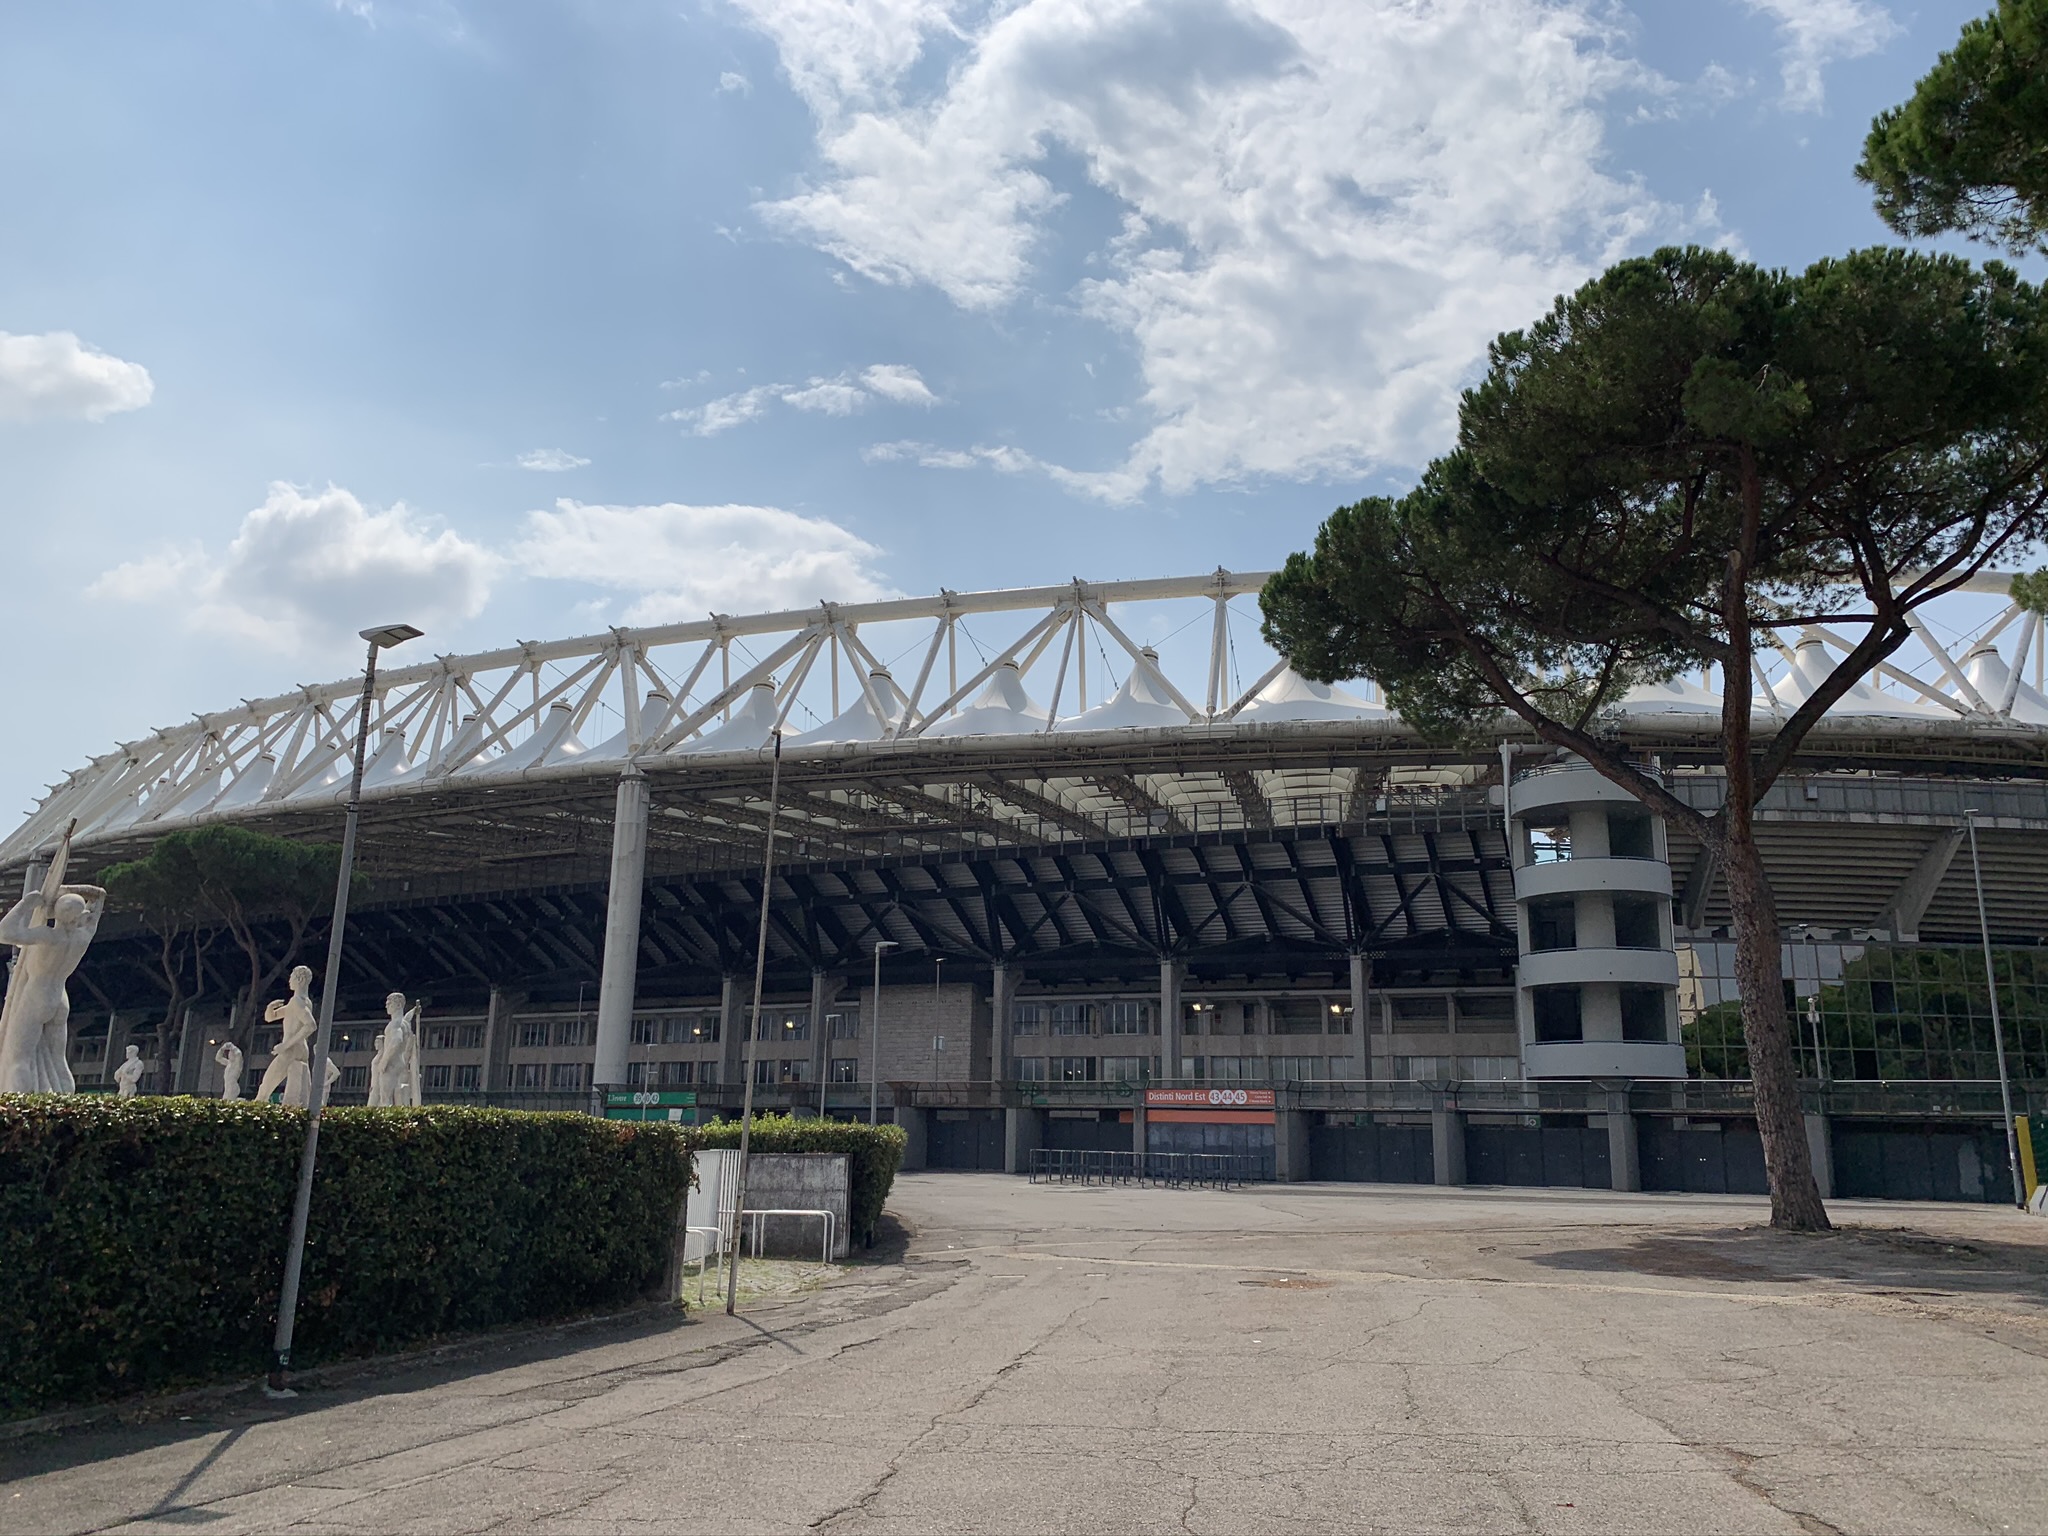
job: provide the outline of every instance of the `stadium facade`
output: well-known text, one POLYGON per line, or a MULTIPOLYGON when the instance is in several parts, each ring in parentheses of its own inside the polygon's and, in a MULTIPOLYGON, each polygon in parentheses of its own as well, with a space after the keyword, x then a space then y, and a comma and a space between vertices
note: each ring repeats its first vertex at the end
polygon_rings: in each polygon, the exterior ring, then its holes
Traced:
MULTIPOLYGON (((1282 1175, 1749 1189, 1762 1180, 1746 1103, 1725 895, 1710 857, 1601 777, 1514 730, 1467 749, 1427 745, 1364 683, 1334 689, 1301 680, 1252 639, 1260 574, 1060 585, 707 620, 439 659, 380 673, 364 799, 365 894, 351 919, 337 1047, 343 1097, 361 1085, 387 989, 424 998, 429 1097, 570 1106, 629 1088, 684 1116, 730 1112, 740 1096, 774 732, 784 745, 758 1101, 808 1112, 864 1113, 871 1094, 912 1132, 914 1158, 941 1166, 1027 1167, 1037 1150, 1250 1148, 1282 1175)), ((2005 1174, 1980 926, 1963 813, 1973 810, 2010 1067, 2024 1098, 2048 1078, 2048 716, 2041 621, 1986 576, 1942 643, 1931 628, 1828 713, 1761 811, 1760 843, 1779 901, 1816 1151, 1836 1191, 2002 1199, 2005 1174)), ((27 875, 72 822, 81 868, 139 855, 169 830, 228 821, 309 840, 337 837, 358 681, 342 681, 208 715, 127 744, 68 776, 0 847, 0 870, 27 875)), ((163 1020, 152 942, 116 916, 74 982, 73 1066, 88 1085, 163 1020)), ((1687 803, 1710 809, 1723 793, 1710 678, 1633 691, 1602 726, 1687 803)), ((1760 734, 1794 710, 1850 640, 1818 625, 1785 635, 1752 689, 1760 734)), ((183 1020, 169 1091, 207 1091, 231 982, 224 972, 183 1020)))

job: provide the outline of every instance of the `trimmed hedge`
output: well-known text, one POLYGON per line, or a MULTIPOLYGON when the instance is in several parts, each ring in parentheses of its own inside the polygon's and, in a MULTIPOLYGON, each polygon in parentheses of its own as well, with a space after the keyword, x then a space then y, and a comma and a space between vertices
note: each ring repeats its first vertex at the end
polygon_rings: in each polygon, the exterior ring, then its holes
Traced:
MULTIPOLYGON (((235 1374, 259 1374, 266 1364, 305 1119, 300 1109, 199 1099, 0 1095, 0 1417, 235 1374)), ((377 1351, 438 1334, 559 1316, 640 1298, 661 1283, 691 1172, 686 1132, 664 1123, 605 1122, 587 1116, 435 1107, 427 1110, 338 1108, 325 1114, 293 1355, 296 1364, 377 1351)))
MULTIPOLYGON (((852 1242, 870 1242, 907 1146, 907 1133, 898 1126, 756 1114, 753 1123, 750 1150, 774 1153, 846 1153, 849 1158, 849 1218, 852 1242)), ((693 1146, 708 1149, 738 1149, 740 1141, 741 1122, 732 1120, 699 1125, 689 1133, 693 1146)))

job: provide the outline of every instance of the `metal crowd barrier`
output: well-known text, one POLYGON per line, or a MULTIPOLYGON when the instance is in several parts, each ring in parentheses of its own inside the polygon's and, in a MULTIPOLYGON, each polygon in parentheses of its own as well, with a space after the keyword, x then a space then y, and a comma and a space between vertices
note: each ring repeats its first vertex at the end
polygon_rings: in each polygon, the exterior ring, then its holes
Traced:
POLYGON ((1140 1153, 1133 1151, 1073 1150, 1039 1148, 1032 1151, 1029 1181, 1165 1188, 1204 1188, 1225 1189, 1273 1179, 1272 1159, 1260 1154, 1212 1153, 1140 1153))

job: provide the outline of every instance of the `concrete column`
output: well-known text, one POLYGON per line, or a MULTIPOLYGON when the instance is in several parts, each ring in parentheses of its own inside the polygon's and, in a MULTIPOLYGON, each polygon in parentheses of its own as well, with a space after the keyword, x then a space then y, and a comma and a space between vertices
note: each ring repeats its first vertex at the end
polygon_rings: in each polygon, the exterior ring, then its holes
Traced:
POLYGON ((1132 1150, 1141 1156, 1149 1152, 1147 1117, 1145 1108, 1141 1100, 1134 1105, 1132 1113, 1132 1129, 1133 1133, 1132 1150))
POLYGON ((1466 1181, 1465 1152, 1465 1114, 1441 1102, 1431 1113, 1434 1184, 1441 1186, 1462 1186, 1466 1181))
POLYGON ((649 798, 646 777, 637 767, 629 765, 621 776, 616 799, 611 868, 597 1016, 593 1088, 625 1084, 638 958, 642 896, 645 876, 649 798))
POLYGON ((1822 1114, 1806 1113, 1803 1118, 1812 1169, 1822 1199, 1831 1199, 1835 1196, 1832 1152, 1831 1125, 1828 1117, 1822 1114))
POLYGON ((1279 1182, 1301 1182, 1310 1179, 1310 1115, 1306 1111, 1282 1108, 1276 1111, 1275 1133, 1276 1177, 1279 1182))
POLYGON ((992 999, 991 1078, 998 1087, 1006 1087, 1014 1077, 1012 1049, 1011 1019, 1018 977, 1017 971, 1006 962, 996 961, 992 968, 992 999))
POLYGON ((1349 973, 1352 1035, 1353 1076, 1364 1080, 1372 1077, 1370 1041, 1370 961, 1362 952, 1349 955, 1349 973))
POLYGON ((483 1091, 502 1091, 510 1088, 509 1054, 513 1035, 513 1010, 519 995, 493 985, 488 996, 485 1027, 484 1062, 480 1073, 483 1091))
POLYGON ((1005 1109, 1005 1171, 1011 1173, 1030 1173, 1031 1154, 1043 1144, 1043 1113, 1038 1109, 1026 1106, 1010 1106, 1005 1109))
POLYGON ((1182 1042, 1182 1012, 1180 991, 1183 974, 1182 962, 1173 958, 1162 958, 1160 962, 1159 1007, 1161 1051, 1161 1079, 1168 1081, 1177 1081, 1181 1074, 1182 1042))
POLYGON ((891 1110, 895 1123, 905 1129, 907 1141, 901 1168, 904 1172, 923 1171, 927 1165, 927 1143, 926 1110, 917 1107, 898 1105, 891 1110))
POLYGON ((188 1004, 183 1011, 180 1022, 180 1032, 173 1071, 173 1084, 163 1091, 190 1095, 198 1090, 205 1060, 203 1032, 205 1026, 194 1017, 196 1005, 188 1004))
POLYGON ((727 1084, 741 1085, 745 1064, 746 997, 742 994, 742 979, 735 975, 727 975, 722 979, 720 1040, 721 1046, 721 1081, 727 1084))
POLYGON ((1637 1192, 1641 1190, 1640 1147, 1636 1118, 1630 1108, 1626 1088, 1610 1091, 1607 1095, 1607 1120, 1610 1169, 1610 1187, 1617 1191, 1637 1192))
POLYGON ((816 1099, 818 1114, 822 1118, 826 1112, 827 1077, 829 1069, 829 1043, 827 1039, 825 1015, 832 991, 836 990, 830 983, 827 973, 821 969, 814 969, 811 978, 809 1010, 812 1039, 812 1069, 816 1086, 816 1099))

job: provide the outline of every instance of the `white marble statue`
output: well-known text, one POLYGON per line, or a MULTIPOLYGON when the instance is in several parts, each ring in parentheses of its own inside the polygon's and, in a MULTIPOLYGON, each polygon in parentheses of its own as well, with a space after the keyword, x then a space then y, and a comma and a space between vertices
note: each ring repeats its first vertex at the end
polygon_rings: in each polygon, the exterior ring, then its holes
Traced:
POLYGON ((273 1053, 254 1096, 256 1103, 268 1102, 272 1094, 282 1087, 284 1104, 305 1108, 310 1100, 310 1045, 318 1029, 317 1019, 309 993, 312 976, 309 966, 299 965, 290 974, 290 997, 268 1003, 263 1016, 267 1022, 284 1021, 281 1043, 273 1053))
POLYGON ((410 1106, 419 1104, 418 1087, 418 1006, 408 1009, 404 993, 392 992, 386 997, 387 1029, 377 1038, 376 1051, 370 1071, 369 1104, 373 1106, 410 1106))
MULTIPOLYGON (((323 1108, 327 1105, 332 1089, 341 1076, 341 1069, 331 1056, 325 1062, 324 1079, 320 1101, 323 1108)), ((309 1079, 310 1075, 309 1070, 305 1074, 309 1079)))
POLYGON ((146 1068, 139 1055, 139 1048, 131 1043, 126 1048, 125 1060, 114 1070, 113 1076, 119 1098, 129 1099, 138 1096, 140 1082, 145 1072, 146 1068))
POLYGON ((0 943, 14 945, 17 953, 0 1012, 0 1092, 73 1093, 76 1083, 67 1059, 69 1006, 66 984, 93 939, 105 907, 106 891, 96 886, 63 884, 70 843, 67 831, 40 889, 27 895, 0 919, 0 943))
POLYGON ((241 1097, 241 1081, 244 1068, 244 1057, 242 1052, 232 1041, 222 1042, 215 1054, 215 1060, 222 1070, 222 1089, 220 1097, 225 1101, 238 1101, 241 1097))

